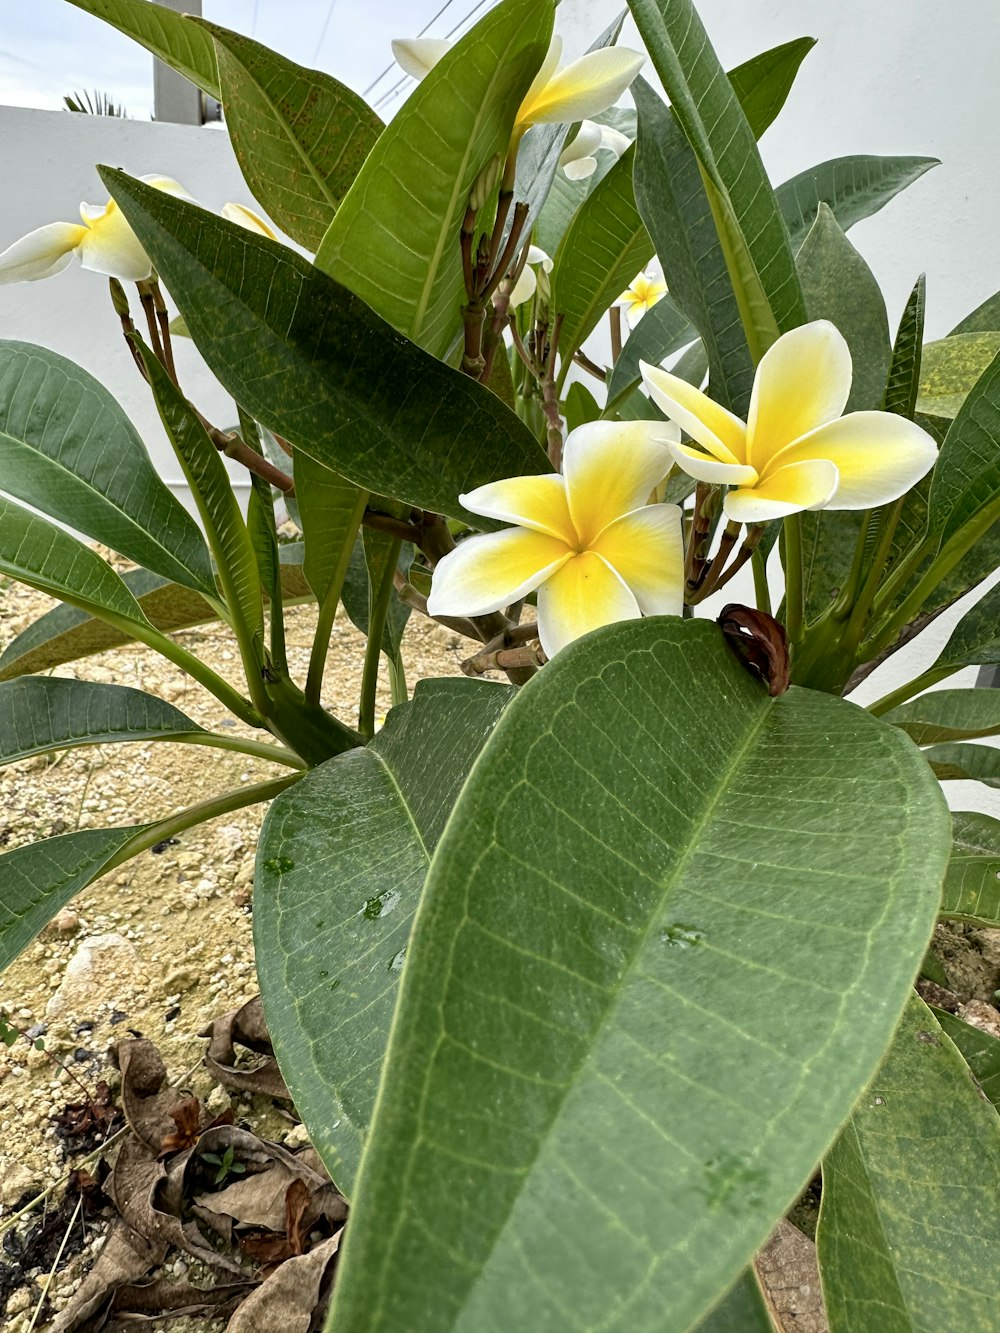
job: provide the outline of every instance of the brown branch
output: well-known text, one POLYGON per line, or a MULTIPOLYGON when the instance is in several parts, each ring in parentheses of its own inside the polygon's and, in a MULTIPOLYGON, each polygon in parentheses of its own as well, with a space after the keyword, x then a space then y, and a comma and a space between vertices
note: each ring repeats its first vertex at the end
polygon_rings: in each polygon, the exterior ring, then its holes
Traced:
POLYGON ((608 372, 597 364, 580 349, 574 355, 574 360, 592 375, 601 381, 606 383, 608 379, 608 372))
POLYGON ((548 660, 539 643, 489 651, 485 649, 472 657, 462 662, 461 667, 464 674, 475 677, 494 670, 505 671, 513 680, 513 673, 527 673, 529 678, 548 660))
POLYGON ((621 354, 623 346, 623 339, 621 317, 621 308, 613 305, 609 310, 610 336, 612 365, 616 364, 621 354))
POLYGON ((561 465, 563 441, 563 422, 560 414, 555 379, 555 369, 558 346, 564 317, 558 313, 553 324, 542 384, 542 405, 547 424, 547 443, 549 459, 553 467, 558 471, 561 465))
POLYGON ((169 326, 169 315, 158 280, 154 275, 150 282, 150 286, 154 308, 160 331, 163 351, 165 359, 164 364, 168 375, 179 388, 172 347, 172 337, 169 326))

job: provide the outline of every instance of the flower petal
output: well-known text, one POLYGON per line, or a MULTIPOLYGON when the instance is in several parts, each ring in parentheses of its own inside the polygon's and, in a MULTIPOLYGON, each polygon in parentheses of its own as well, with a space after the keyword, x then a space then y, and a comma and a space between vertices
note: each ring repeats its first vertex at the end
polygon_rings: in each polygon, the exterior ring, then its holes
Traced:
POLYGON ((115 277, 123 281, 144 281, 152 275, 152 264, 123 214, 113 200, 109 200, 103 215, 90 218, 86 235, 80 240, 79 249, 82 266, 88 270, 115 277))
POLYGON ((532 299, 537 288, 537 280, 535 272, 530 264, 526 264, 518 277, 517 281, 511 291, 508 304, 512 309, 532 299))
POLYGON ((839 479, 836 465, 824 459, 812 459, 789 464, 776 470, 772 475, 752 489, 738 489, 727 494, 723 503, 725 515, 733 521, 748 524, 768 522, 802 510, 824 508, 836 491, 839 479))
POLYGON ((538 588, 538 629, 542 647, 549 658, 575 639, 599 627, 619 621, 639 618, 641 613, 637 600, 616 572, 597 553, 585 551, 566 562, 538 588))
POLYGON ((277 236, 268 224, 261 217, 248 207, 237 203, 229 202, 224 205, 221 211, 222 217, 241 226, 250 231, 263 235, 272 240, 277 240, 277 236))
POLYGON ((591 120, 583 120, 577 134, 564 149, 559 159, 558 165, 563 167, 584 158, 591 158, 601 145, 603 132, 601 126, 591 120))
POLYGON ((518 113, 517 124, 521 125, 525 108, 531 104, 547 85, 557 70, 562 52, 563 44, 561 36, 557 34, 552 37, 547 53, 524 98, 518 113))
POLYGON ((656 504, 647 506, 623 517, 604 530, 590 548, 610 564, 635 597, 643 614, 681 615, 683 608, 684 578, 684 552, 680 508, 674 505, 656 504))
POLYGON ((38 228, 16 241, 0 254, 0 284, 37 280, 51 276, 63 270, 72 262, 77 247, 87 232, 87 228, 78 224, 57 222, 38 228))
POLYGON ((460 497, 461 503, 472 512, 505 522, 509 522, 556 538, 571 546, 577 545, 577 536, 570 517, 566 495, 566 482, 559 473, 511 478, 488 484, 460 497))
POLYGON ((564 543, 550 536, 521 528, 512 528, 500 532, 473 536, 462 542, 439 562, 434 570, 428 608, 431 615, 475 615, 486 614, 513 603, 534 590, 571 558, 572 553, 564 543))
POLYGON ((392 53, 397 63, 404 72, 418 81, 422 80, 426 75, 451 48, 451 44, 448 40, 433 38, 415 38, 413 39, 396 39, 391 42, 392 53))
POLYGON ((532 86, 518 113, 517 122, 521 126, 539 123, 568 123, 596 115, 613 105, 633 81, 646 58, 644 54, 618 47, 610 47, 588 53, 548 79, 543 87, 532 86))
POLYGON ((765 475, 777 467, 776 475, 785 471, 788 464, 810 459, 829 459, 839 471, 839 486, 829 506, 834 509, 865 509, 888 503, 900 497, 927 473, 937 460, 937 445, 930 435, 914 423, 891 412, 865 411, 850 414, 823 425, 784 450, 773 461, 765 475))
POLYGON ((640 372, 651 397, 664 413, 709 453, 722 462, 732 465, 746 463, 746 427, 741 420, 696 388, 669 372, 640 361, 640 372))
POLYGON ((597 171, 597 160, 593 157, 585 157, 571 161, 562 166, 562 170, 567 179, 571 181, 577 181, 589 178, 597 171))
POLYGON ((653 489, 668 472, 672 462, 670 451, 671 433, 664 429, 666 422, 587 422, 569 433, 564 447, 563 466, 569 510, 581 546, 587 546, 611 523, 643 505, 653 489))
POLYGON ((721 462, 712 456, 690 446, 676 443, 670 446, 673 459, 685 473, 699 481, 715 485, 742 486, 753 486, 758 480, 758 475, 755 469, 747 465, 721 462))
POLYGON ((762 471, 777 452, 814 429, 841 416, 848 400, 852 382, 852 361, 848 345, 839 330, 829 321, 819 320, 794 329, 778 338, 761 359, 755 377, 747 425, 747 459, 762 471))

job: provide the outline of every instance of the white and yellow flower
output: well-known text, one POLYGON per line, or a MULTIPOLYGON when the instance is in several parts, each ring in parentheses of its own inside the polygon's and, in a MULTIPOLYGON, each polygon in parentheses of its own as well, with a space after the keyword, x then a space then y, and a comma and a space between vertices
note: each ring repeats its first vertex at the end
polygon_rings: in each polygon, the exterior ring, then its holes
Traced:
MULTIPOLYGON (((0 255, 0 284, 38 280, 60 273, 77 258, 83 268, 125 281, 144 281, 151 277, 152 265, 129 224, 112 198, 104 205, 80 204, 82 224, 55 222, 38 228, 14 243, 0 255)), ((190 201, 190 196, 176 180, 159 175, 145 175, 139 179, 158 189, 190 201)))
MULTIPOLYGON (((588 53, 559 71, 558 67, 562 52, 562 39, 555 35, 543 63, 520 106, 514 128, 515 142, 532 125, 540 123, 572 123, 599 114, 614 104, 631 84, 646 58, 644 54, 626 48, 610 47, 588 53)), ((392 43, 393 55, 401 68, 419 82, 450 49, 450 44, 441 38, 396 39, 392 43)))
POLYGON ((665 296, 668 290, 659 261, 655 260, 637 276, 623 294, 613 303, 623 309, 630 328, 634 328, 645 314, 665 296))
POLYGON ((243 227, 243 228, 277 241, 278 237, 273 230, 263 218, 247 206, 232 202, 227 202, 221 210, 221 216, 225 219, 243 227))
POLYGON ((672 465, 669 443, 674 434, 667 423, 633 422, 594 422, 576 428, 565 441, 562 474, 518 477, 489 484, 459 498, 469 511, 518 526, 466 539, 436 566, 427 608, 433 616, 477 616, 501 609, 537 590, 538 631, 543 649, 549 658, 576 638, 606 624, 653 614, 681 615, 684 583, 681 514, 677 506, 645 503, 672 465))
POLYGON ((514 308, 532 298, 538 286, 538 268, 546 275, 552 271, 553 261, 543 249, 531 244, 526 262, 510 294, 509 305, 514 308))
POLYGON ((852 384, 852 360, 845 339, 830 321, 816 321, 784 334, 768 349, 757 369, 746 423, 681 379, 660 368, 641 363, 643 379, 652 399, 695 443, 669 446, 680 468, 700 481, 732 487, 723 500, 728 519, 754 525, 810 509, 862 510, 889 503, 904 494, 930 470, 937 458, 937 445, 928 433, 902 416, 882 411, 861 411, 843 415, 852 384))
POLYGON ((590 120, 583 120, 578 132, 562 152, 558 163, 567 179, 574 181, 585 179, 593 175, 597 168, 597 152, 602 149, 612 152, 617 160, 630 147, 630 141, 625 135, 611 127, 600 125, 590 120))

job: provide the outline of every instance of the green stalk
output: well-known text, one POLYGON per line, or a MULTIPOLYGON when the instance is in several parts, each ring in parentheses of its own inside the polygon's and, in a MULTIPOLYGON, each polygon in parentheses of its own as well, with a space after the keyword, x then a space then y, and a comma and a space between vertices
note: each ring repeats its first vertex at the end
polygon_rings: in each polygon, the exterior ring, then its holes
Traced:
POLYGON ((338 562, 319 607, 318 617, 312 645, 305 689, 305 696, 310 703, 319 705, 321 696, 322 684, 332 630, 350 562, 355 537, 361 525, 369 497, 369 492, 361 490, 358 494, 356 504, 345 525, 345 538, 338 562))
POLYGON ((956 666, 932 667, 920 675, 867 706, 867 710, 876 716, 880 716, 921 693, 932 685, 956 673, 962 667, 956 666))
POLYGON ((408 692, 404 665, 400 654, 388 658, 392 706, 395 707, 408 702, 408 692))
POLYGON ((383 632, 392 596, 395 570, 402 541, 395 539, 389 551, 382 580, 378 587, 372 589, 373 597, 369 619, 369 629, 364 662, 361 697, 359 708, 359 731, 366 742, 374 735, 375 703, 383 632))
POLYGON ((785 600, 785 628, 790 643, 795 644, 802 639, 804 616, 804 573, 800 514, 785 516, 783 524, 785 580, 786 585, 785 600))
POLYGON ((162 841, 210 819, 271 799, 301 779, 304 773, 296 773, 285 777, 238 789, 192 806, 148 827, 123 846, 107 863, 102 873, 107 874, 135 856, 162 841))
MULTIPOLYGON (((286 747, 242 738, 225 736, 218 733, 209 732, 202 735, 196 733, 178 735, 176 739, 178 743, 202 745, 217 749, 243 754, 281 764, 287 767, 304 771, 308 766, 302 758, 286 747)), ((159 739, 169 742, 173 741, 174 737, 166 736, 159 739)))
POLYGON ((751 561, 755 592, 755 598, 758 610, 768 615, 772 615, 772 607, 766 569, 766 557, 763 551, 758 547, 752 554, 751 561))

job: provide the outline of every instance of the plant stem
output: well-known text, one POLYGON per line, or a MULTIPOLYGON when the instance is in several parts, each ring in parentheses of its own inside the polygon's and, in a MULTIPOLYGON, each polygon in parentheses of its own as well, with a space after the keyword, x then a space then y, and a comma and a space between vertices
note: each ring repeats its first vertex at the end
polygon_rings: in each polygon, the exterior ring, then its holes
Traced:
POLYGON ((164 366, 174 383, 178 383, 172 347, 172 338, 169 326, 169 315, 157 277, 154 275, 149 284, 155 312, 160 332, 164 357, 164 366))
POLYGON ((563 321, 563 315, 559 314, 555 319, 551 332, 551 338, 542 385, 542 404, 547 424, 547 448, 550 461, 555 469, 559 470, 561 463, 563 440, 563 423, 559 410, 559 392, 556 384, 555 369, 558 347, 563 321))
POLYGON ((574 360, 596 378, 600 381, 606 383, 608 378, 607 371, 598 365, 588 356, 582 351, 578 350, 574 355, 574 360))
POLYGON ((621 355, 623 346, 623 339, 621 319, 621 306, 612 306, 609 310, 610 339, 612 366, 616 364, 621 355))
POLYGON ((783 523, 785 577, 786 588, 785 599, 785 626, 790 645, 801 641, 804 618, 804 576, 800 514, 785 516, 783 523))
MULTIPOLYGON (((176 738, 178 743, 196 744, 243 754, 277 763, 298 770, 305 770, 308 766, 298 755, 286 747, 244 738, 225 736, 219 733, 210 732, 203 736, 196 734, 183 734, 176 738)), ((170 742, 175 739, 168 736, 159 739, 170 742)))
POLYGON ((338 561, 319 607, 316 629, 314 633, 305 688, 305 698, 317 706, 320 702, 322 685, 331 634, 352 554, 353 540, 363 520, 369 495, 367 491, 359 491, 344 531, 353 535, 351 541, 344 540, 338 561))
POLYGON ((374 734, 376 696, 383 632, 393 592, 394 578, 401 543, 397 538, 388 551, 385 571, 379 585, 372 589, 372 599, 370 608, 368 634, 363 671, 361 698, 359 708, 359 732, 365 741, 369 740, 374 734))
POLYGON ((404 666, 401 655, 395 655, 388 658, 391 699, 392 706, 395 707, 408 702, 408 692, 404 666))
POLYGON ((924 691, 932 685, 956 673, 962 667, 957 666, 932 667, 917 677, 894 690, 867 706, 867 710, 876 716, 880 716, 924 691))
POLYGON ((772 615, 772 607, 766 569, 766 557, 761 547, 756 547, 752 554, 752 568, 757 609, 768 615, 772 615))

